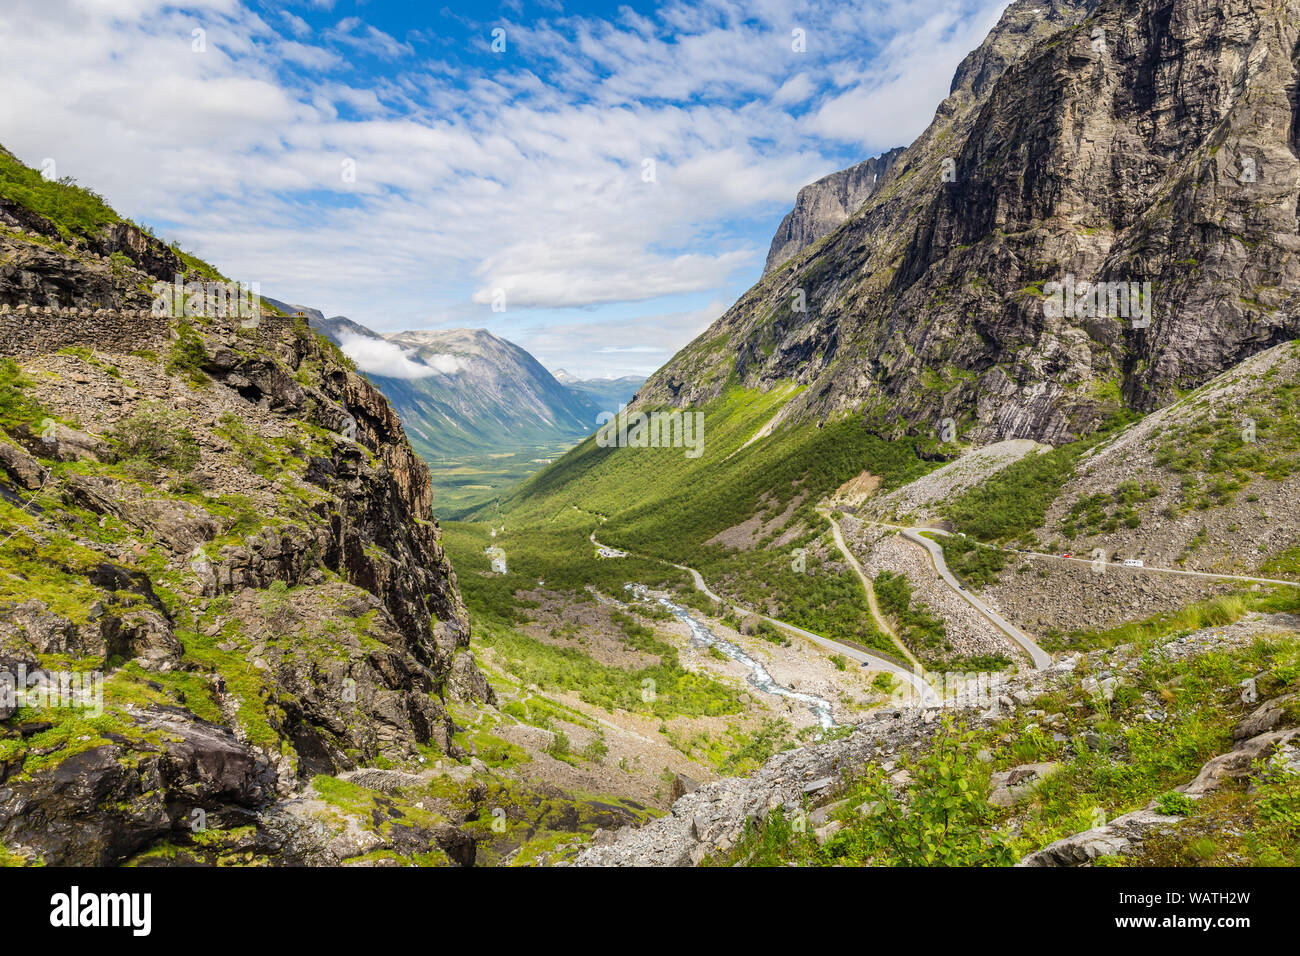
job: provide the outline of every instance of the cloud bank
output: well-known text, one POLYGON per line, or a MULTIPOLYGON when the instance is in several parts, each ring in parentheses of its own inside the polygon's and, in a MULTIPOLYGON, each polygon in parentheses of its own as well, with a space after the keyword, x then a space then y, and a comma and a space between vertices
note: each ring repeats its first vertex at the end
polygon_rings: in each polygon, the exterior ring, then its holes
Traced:
MULTIPOLYGON (((230 275, 379 329, 484 325, 509 338, 541 321, 565 326, 577 309, 598 317, 638 302, 641 316, 676 314, 732 299, 759 275, 771 234, 802 184, 910 139, 929 122, 955 65, 991 25, 1007 0, 760 0, 668 0, 645 17, 625 6, 603 16, 564 14, 556 4, 523 1, 486 13, 481 5, 359 5, 335 12, 331 3, 289 2, 283 11, 253 0, 6 0, 0 7, 0 141, 31 165, 55 159, 58 173, 91 185, 119 210, 220 265, 230 275)), ((578 340, 563 361, 590 375, 607 372, 578 340)))
POLYGON ((392 342, 348 332, 339 335, 339 344, 342 351, 355 362, 360 370, 370 375, 405 380, 417 380, 439 375, 452 375, 462 370, 465 364, 454 355, 437 354, 430 356, 418 356, 416 352, 404 349, 392 342))

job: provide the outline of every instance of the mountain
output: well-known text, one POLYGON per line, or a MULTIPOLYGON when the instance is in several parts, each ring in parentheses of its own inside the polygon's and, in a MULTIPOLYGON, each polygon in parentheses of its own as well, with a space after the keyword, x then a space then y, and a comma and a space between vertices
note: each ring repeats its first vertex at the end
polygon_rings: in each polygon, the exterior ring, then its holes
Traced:
MULTIPOLYGON (((307 318, 365 337, 361 327, 288 303, 267 303, 260 315, 233 315, 212 304, 185 318, 153 312, 154 282, 228 282, 216 268, 162 242, 110 209, 90 190, 47 180, 0 149, 0 866, 493 865, 645 820, 650 811, 618 794, 591 796, 597 781, 519 771, 558 752, 549 730, 508 740, 485 731, 505 722, 526 731, 549 726, 550 716, 532 717, 532 727, 496 711, 493 681, 508 680, 470 649, 471 621, 437 520, 429 467, 413 451, 394 407, 307 318)), ((375 336, 390 362, 415 362, 402 349, 473 368, 477 354, 548 376, 510 345, 478 332, 407 336, 402 347, 375 336)))
POLYGON ((602 412, 616 413, 621 406, 631 403, 637 392, 647 379, 640 376, 625 376, 613 379, 580 379, 563 370, 554 373, 556 380, 570 389, 586 396, 602 412))
POLYGON ((875 192, 903 149, 899 147, 847 169, 835 172, 801 189, 797 196, 794 209, 783 219, 773 238, 764 268, 765 275, 834 230, 854 214, 875 192))
POLYGON ((277 301, 252 324, 222 315, 153 315, 151 283, 179 272, 221 282, 218 271, 143 232, 86 192, 0 157, 0 865, 547 865, 1295 865, 1300 673, 1300 346, 1294 304, 1300 243, 1300 1, 1019 0, 961 66, 929 129, 889 161, 856 209, 861 172, 810 190, 774 242, 779 259, 721 320, 638 389, 633 406, 661 416, 650 441, 609 443, 591 435, 504 494, 466 465, 512 434, 563 435, 597 407, 514 345, 478 330, 380 335, 344 318, 277 301), (479 521, 448 520, 402 422, 433 450, 464 449, 443 473, 472 484, 479 521), (1152 321, 1098 314, 1076 282, 1135 283, 1152 321), (39 675, 36 698, 14 699, 14 674, 39 675), (81 690, 64 702, 39 696, 66 678, 81 690), (84 687, 103 673, 101 714, 84 687))
MULTIPOLYGON (((1300 217, 1300 2, 1206 7, 1183 0, 1102 0, 1079 3, 1014 2, 982 45, 964 60, 931 126, 897 157, 857 213, 771 269, 719 321, 646 382, 633 409, 661 413, 667 405, 703 417, 698 458, 667 442, 609 448, 588 439, 505 498, 492 518, 511 530, 492 539, 527 563, 525 600, 540 603, 533 577, 559 592, 596 541, 603 549, 580 569, 610 590, 657 573, 634 560, 659 560, 663 588, 753 655, 766 658, 790 627, 836 643, 841 689, 883 687, 882 697, 841 718, 856 731, 810 747, 775 739, 762 768, 678 789, 671 813, 583 848, 579 865, 1186 865, 1297 860, 1285 827, 1206 842, 1237 819, 1263 819, 1261 801, 1295 802, 1295 775, 1270 785, 1261 755, 1295 769, 1300 718, 1294 710, 1300 642, 1300 523, 1291 504, 1300 492, 1300 319, 1296 310, 1300 217), (886 694, 907 671, 887 666, 905 653, 939 684, 975 672, 1001 685, 982 699, 923 713, 886 694), (1151 284, 1150 323, 1073 307, 1087 292, 1065 281, 1151 284), (1117 766, 1128 783, 1122 796, 1112 788, 1117 766), (624 553, 625 574, 601 567, 624 553), (1042 747, 1021 748, 1026 734, 1042 734, 1042 747)), ((706 760, 717 738, 678 717, 671 733, 706 760)))
MULTIPOLYGON (((264 296, 263 301, 288 316, 301 316, 307 318, 311 323, 327 321, 320 310, 306 306, 291 304, 264 296)), ((356 326, 357 330, 362 327, 356 326)))
POLYGON ((1029 438, 1057 442, 1090 432, 1122 407, 1149 412, 1257 352, 1300 333, 1300 173, 1293 4, 1249 4, 1209 16, 1190 0, 1104 0, 1092 2, 1018 0, 984 42, 962 62, 930 128, 898 156, 859 211, 825 238, 772 270, 712 326, 646 383, 638 402, 692 407, 719 398, 732 382, 765 392, 792 382, 802 389, 780 412, 780 421, 823 421, 853 411, 869 415, 883 435, 931 435, 950 417, 965 440, 1029 438), (1087 283, 1113 283, 1145 292, 1151 316, 1124 317, 1109 298, 1101 313, 1086 304, 1087 283), (1056 288, 1079 284, 1061 316, 1056 288))
MULTIPOLYGON (((100 209, 94 193, 42 178, 9 158, 0 181, 5 223, 0 239, 0 479, 0 671, 36 688, 73 680, 78 696, 59 701, 7 683, 0 697, 0 855, 5 861, 102 866, 136 861, 330 863, 348 855, 344 816, 322 824, 325 784, 362 767, 419 768, 429 753, 454 761, 461 753, 451 708, 493 699, 469 649, 470 624, 430 503, 429 470, 409 446, 394 408, 302 319, 210 313, 178 319, 151 311, 153 282, 220 277, 213 267, 185 258, 106 208, 93 217, 68 212, 100 209)), ((474 843, 446 817, 429 816, 406 852, 466 863, 474 843)))
POLYGON ((492 453, 582 438, 595 429, 599 407, 588 397, 561 384, 525 350, 484 330, 443 330, 404 332, 381 335, 343 317, 325 318, 311 317, 311 326, 342 347, 400 412, 417 450, 431 461, 468 453, 492 453))

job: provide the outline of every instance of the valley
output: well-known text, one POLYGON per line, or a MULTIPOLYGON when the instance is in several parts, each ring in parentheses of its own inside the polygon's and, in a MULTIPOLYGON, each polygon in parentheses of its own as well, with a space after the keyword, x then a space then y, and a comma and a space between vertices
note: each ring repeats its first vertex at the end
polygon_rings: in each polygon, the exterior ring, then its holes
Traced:
POLYGON ((564 454, 574 445, 573 440, 532 445, 516 449, 506 449, 448 457, 429 451, 422 456, 430 468, 433 499, 439 514, 453 520, 478 510, 487 501, 501 497, 510 489, 564 454))
MULTIPOLYGON (((482 317, 494 327, 374 329, 281 299, 232 315, 223 271, 115 211, 99 194, 0 151, 0 865, 19 867, 1093 867, 1300 866, 1300 0, 1250 0, 1214 10, 1188 0, 1014 0, 959 66, 930 123, 910 140, 832 173, 809 172, 740 297, 716 310, 698 273, 732 270, 748 245, 691 219, 692 246, 646 264, 614 235, 694 204, 669 190, 702 174, 688 162, 571 175, 493 219, 485 254, 447 270, 482 284, 405 296, 401 314, 373 309, 375 328, 482 317), (578 221, 573 194, 641 204, 661 187, 675 199, 543 240, 522 228, 546 201, 578 221), (504 333, 514 329, 555 361, 611 378, 554 373, 504 333), (670 356, 648 379, 625 373, 648 355, 670 356), (599 282, 567 271, 584 253, 600 264, 599 282), (584 320, 611 303, 595 336, 584 320)), ((452 204, 465 230, 438 248, 484 241, 465 208, 505 190, 506 172, 554 141, 498 142, 504 162, 452 134, 430 136, 453 154, 401 172, 399 184, 347 180, 335 211, 388 202, 466 163, 493 169, 452 204)), ((376 278, 425 253, 402 240, 359 274, 376 278)), ((707 188, 750 215, 755 176, 707 188)), ((512 89, 497 79, 474 88, 486 99, 512 89)))

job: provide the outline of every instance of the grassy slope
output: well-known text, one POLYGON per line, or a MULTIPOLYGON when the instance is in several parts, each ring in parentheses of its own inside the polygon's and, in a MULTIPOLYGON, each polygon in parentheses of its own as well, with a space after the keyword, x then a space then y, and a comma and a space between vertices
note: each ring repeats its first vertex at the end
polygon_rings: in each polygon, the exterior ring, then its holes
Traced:
POLYGON ((5 150, 0 149, 0 196, 13 201, 47 219, 58 227, 65 239, 73 235, 90 236, 106 226, 123 220, 120 216, 106 204, 99 195, 91 190, 76 185, 70 180, 46 180, 39 171, 24 165, 5 150))
MULTIPOLYGON (((69 177, 48 181, 41 172, 23 164, 0 146, 0 197, 11 201, 45 218, 55 226, 65 241, 78 237, 91 238, 107 227, 120 222, 126 222, 151 235, 153 230, 140 226, 118 214, 93 190, 77 184, 69 177)), ((178 242, 169 246, 183 261, 188 271, 215 281, 226 281, 225 277, 213 266, 181 248, 178 242)))
POLYGON ((910 445, 880 440, 856 418, 846 417, 822 426, 790 426, 743 447, 795 392, 791 389, 763 393, 734 389, 706 408, 704 453, 697 459, 687 459, 682 449, 601 449, 591 438, 523 486, 502 504, 496 519, 525 534, 566 525, 569 519, 557 517, 578 509, 588 514, 584 538, 605 515, 598 537, 605 543, 700 569, 710 584, 749 606, 769 606, 785 619, 831 636, 892 649, 871 623, 860 584, 848 571, 838 572, 810 557, 807 574, 793 570, 792 550, 809 547, 826 528, 812 508, 823 495, 865 470, 881 477, 884 488, 895 487, 926 472, 932 466, 918 459, 910 445), (780 548, 740 551, 706 543, 716 534, 759 513, 778 515, 799 495, 802 502, 785 526, 803 529, 780 548))

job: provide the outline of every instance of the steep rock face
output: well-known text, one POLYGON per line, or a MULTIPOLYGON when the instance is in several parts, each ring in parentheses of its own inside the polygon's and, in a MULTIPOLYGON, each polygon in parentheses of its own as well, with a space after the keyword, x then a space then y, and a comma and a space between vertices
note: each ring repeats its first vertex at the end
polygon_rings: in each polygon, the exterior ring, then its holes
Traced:
POLYGON ((785 216, 774 235, 764 268, 764 276, 834 230, 849 218, 872 196, 903 148, 899 147, 844 170, 837 171, 806 186, 799 191, 793 210, 785 216))
POLYGON ((149 309, 154 298, 149 290, 155 280, 171 281, 191 270, 170 247, 128 222, 117 222, 92 235, 63 237, 52 222, 12 201, 0 198, 0 305, 49 306, 67 308, 149 309))
POLYGON ((289 830, 275 806, 299 793, 312 777, 376 764, 419 767, 427 754, 458 755, 449 703, 493 698, 469 651, 469 623, 430 503, 429 471, 407 443, 398 415, 378 391, 306 323, 263 314, 256 329, 223 317, 157 318, 166 352, 135 351, 88 309, 139 307, 137 285, 176 265, 151 237, 113 224, 100 235, 50 243, 29 217, 1 237, 0 303, 56 307, 23 313, 27 329, 46 322, 83 332, 71 350, 17 349, 18 365, 0 366, 0 385, 10 397, 0 429, 0 500, 6 527, 0 549, 0 673, 21 676, 31 686, 57 686, 69 668, 104 675, 100 715, 85 695, 54 707, 0 692, 0 836, 4 853, 55 864, 114 864, 202 825, 231 835, 252 827, 251 849, 289 863, 312 835, 289 830), (88 251, 100 242, 124 254, 110 261, 88 251))
POLYGON ((810 387, 783 410, 785 419, 820 419, 861 408, 884 434, 927 433, 950 416, 973 441, 1026 437, 1057 442, 1094 427, 1121 403, 1148 411, 1254 353, 1300 332, 1295 289, 1299 273, 1296 65, 1300 10, 1295 3, 1241 2, 1210 7, 1191 0, 1087 3, 1014 3, 982 47, 965 60, 931 127, 899 157, 864 208, 810 253, 775 269, 643 388, 642 401, 691 404, 719 395, 733 373, 746 386, 765 389, 791 379, 810 387), (1071 276, 1077 282, 1150 283, 1150 324, 1077 309, 1053 316, 1044 294, 1071 276), (805 314, 791 310, 801 289, 809 307, 805 314))

